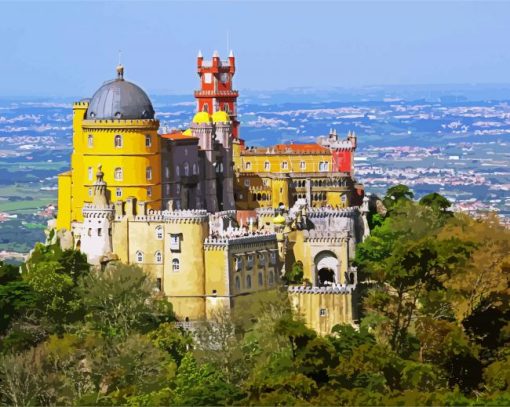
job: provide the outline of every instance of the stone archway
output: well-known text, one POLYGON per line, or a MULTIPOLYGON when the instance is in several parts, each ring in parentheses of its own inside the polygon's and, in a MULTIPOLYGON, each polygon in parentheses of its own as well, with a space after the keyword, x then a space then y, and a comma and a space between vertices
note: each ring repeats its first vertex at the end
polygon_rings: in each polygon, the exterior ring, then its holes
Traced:
POLYGON ((316 255, 314 260, 315 266, 315 274, 316 284, 319 286, 325 286, 333 284, 339 282, 338 276, 339 268, 339 262, 336 256, 333 252, 329 251, 322 251, 316 255))

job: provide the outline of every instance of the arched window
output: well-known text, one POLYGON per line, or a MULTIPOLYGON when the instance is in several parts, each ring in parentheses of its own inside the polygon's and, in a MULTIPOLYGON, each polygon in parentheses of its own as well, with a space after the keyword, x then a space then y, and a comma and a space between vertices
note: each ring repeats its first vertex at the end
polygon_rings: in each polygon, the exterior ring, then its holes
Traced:
POLYGON ((247 170, 251 170, 252 164, 251 166, 251 162, 246 162, 245 165, 245 169, 247 170))
POLYGON ((269 161, 265 161, 264 165, 264 169, 267 171, 271 170, 270 169, 270 163, 269 161))
POLYGON ((92 148, 93 146, 93 135, 88 135, 87 143, 89 148, 92 148))
POLYGON ((228 113, 229 113, 229 105, 226 103, 224 103, 223 108, 224 111, 228 113))
POLYGON ((151 167, 147 167, 146 170, 146 178, 147 180, 151 180, 152 178, 152 169, 151 167))
POLYGON ((269 271, 268 282, 270 286, 274 284, 274 275, 273 271, 269 271))
POLYGON ((251 289, 252 284, 251 277, 249 274, 246 278, 246 285, 247 289, 251 289))
POLYGON ((193 163, 193 175, 197 175, 198 173, 198 167, 196 163, 193 163))
POLYGON ((240 280, 239 276, 236 276, 235 281, 235 285, 237 290, 240 291, 241 287, 240 280))
POLYGON ((114 146, 118 148, 122 147, 122 136, 120 135, 115 135, 114 142, 114 146))
POLYGON ((184 174, 185 176, 189 176, 189 166, 188 162, 185 162, 184 165, 184 174))
POLYGON ((118 167, 114 169, 114 179, 117 181, 122 181, 123 179, 123 172, 122 168, 118 167))
POLYGON ((156 238, 159 240, 162 240, 163 238, 163 230, 162 226, 157 226, 155 229, 156 234, 156 238))
POLYGON ((162 262, 162 253, 160 251, 156 251, 155 254, 155 262, 159 264, 160 263, 162 262))
POLYGON ((202 111, 207 112, 208 112, 209 108, 208 110, 208 104, 206 103, 204 103, 202 111))
POLYGON ((88 167, 88 178, 89 180, 93 180, 93 169, 92 167, 88 167))
POLYGON ((180 270, 180 264, 179 259, 174 258, 172 261, 172 271, 175 272, 179 272, 180 270))
POLYGON ((259 287, 263 286, 263 276, 262 272, 259 272, 258 275, 258 283, 259 287))
POLYGON ((142 251, 137 251, 136 254, 136 260, 138 263, 142 263, 144 259, 144 256, 142 251))
POLYGON ((122 189, 120 188, 116 188, 116 197, 121 197, 122 195, 122 189))
POLYGON ((179 177, 180 175, 180 166, 178 165, 176 165, 176 170, 175 168, 176 172, 176 176, 179 177))
POLYGON ((170 176, 170 171, 169 167, 165 167, 165 177, 167 180, 170 176))
POLYGON ((151 147, 152 143, 151 135, 146 135, 145 138, 145 146, 147 147, 151 147))
POLYGON ((147 187, 147 196, 150 197, 152 196, 152 187, 148 186, 150 187, 147 187))

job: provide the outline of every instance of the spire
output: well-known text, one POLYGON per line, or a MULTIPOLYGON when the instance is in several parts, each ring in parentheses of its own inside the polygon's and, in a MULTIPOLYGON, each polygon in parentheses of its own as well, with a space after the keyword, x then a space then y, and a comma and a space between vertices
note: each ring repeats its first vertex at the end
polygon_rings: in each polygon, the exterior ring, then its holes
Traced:
POLYGON ((234 54, 232 50, 230 50, 229 57, 232 58, 234 57, 234 54))
POLYGON ((201 50, 199 50, 198 53, 197 58, 202 58, 203 56, 201 50))
POLYGON ((216 49, 213 54, 213 57, 219 57, 218 51, 216 49))
POLYGON ((107 185, 103 178, 104 174, 102 171, 102 165, 98 165, 98 170, 96 174, 96 180, 94 184, 94 192, 93 203, 96 208, 107 208, 109 204, 107 194, 107 185))

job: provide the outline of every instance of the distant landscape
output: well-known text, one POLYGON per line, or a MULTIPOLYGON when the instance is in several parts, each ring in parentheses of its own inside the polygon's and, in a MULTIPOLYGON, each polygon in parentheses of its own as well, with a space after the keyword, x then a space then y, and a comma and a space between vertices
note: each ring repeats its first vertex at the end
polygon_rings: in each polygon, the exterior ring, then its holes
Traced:
MULTIPOLYGON (((359 89, 314 89, 304 88, 273 92, 240 91, 239 110, 242 137, 248 145, 264 145, 309 142, 333 128, 341 135, 353 130, 359 138, 355 164, 355 175, 369 193, 379 194, 398 182, 410 186, 418 197, 432 191, 438 191, 452 201, 455 209, 475 214, 487 211, 497 211, 507 223, 510 216, 510 85, 479 86, 469 85, 452 87, 439 86, 375 87, 359 89)), ((0 99, 0 258, 12 258, 17 253, 27 253, 37 241, 44 240, 45 223, 56 214, 57 174, 68 169, 71 150, 72 102, 82 97, 53 100, 34 98, 0 99)), ((189 95, 151 96, 163 131, 188 127, 195 108, 193 96, 189 95)))

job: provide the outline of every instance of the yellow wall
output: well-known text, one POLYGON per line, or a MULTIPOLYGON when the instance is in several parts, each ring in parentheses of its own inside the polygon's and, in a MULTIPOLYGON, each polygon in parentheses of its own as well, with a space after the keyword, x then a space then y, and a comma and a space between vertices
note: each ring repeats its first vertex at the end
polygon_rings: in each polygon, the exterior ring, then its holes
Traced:
POLYGON ((111 201, 125 200, 129 196, 133 196, 138 200, 147 202, 148 209, 161 209, 161 168, 160 139, 157 133, 160 123, 156 120, 82 120, 87 104, 79 103, 74 106, 73 134, 72 175, 72 197, 71 220, 81 221, 83 203, 92 201, 90 191, 95 180, 95 174, 100 164, 104 173, 104 178, 107 183, 111 201), (122 180, 116 180, 113 173, 116 168, 122 168, 122 180), (115 135, 122 135, 122 147, 115 147, 115 135), (149 166, 152 171, 152 178, 147 180, 146 171, 149 166), (146 135, 151 136, 151 146, 146 146, 146 135), (116 197, 116 188, 121 188, 122 193, 121 197, 116 197), (92 135, 92 144, 89 144, 89 135, 92 135), (88 171, 92 167, 92 178, 88 171), (149 197, 148 187, 151 191, 149 197))
POLYGON ((235 167, 237 171, 245 173, 299 173, 320 172, 319 164, 322 162, 328 162, 328 171, 332 171, 332 157, 330 153, 318 154, 274 154, 270 153, 266 154, 248 154, 244 153, 236 157, 235 167), (265 162, 269 162, 269 168, 265 167, 265 162), (300 164, 304 162, 304 167, 300 164), (285 168, 285 163, 287 163, 285 168))
POLYGON ((62 173, 58 175, 58 208, 57 221, 56 226, 57 230, 64 229, 71 230, 70 224, 71 222, 71 173, 70 171, 62 173))

